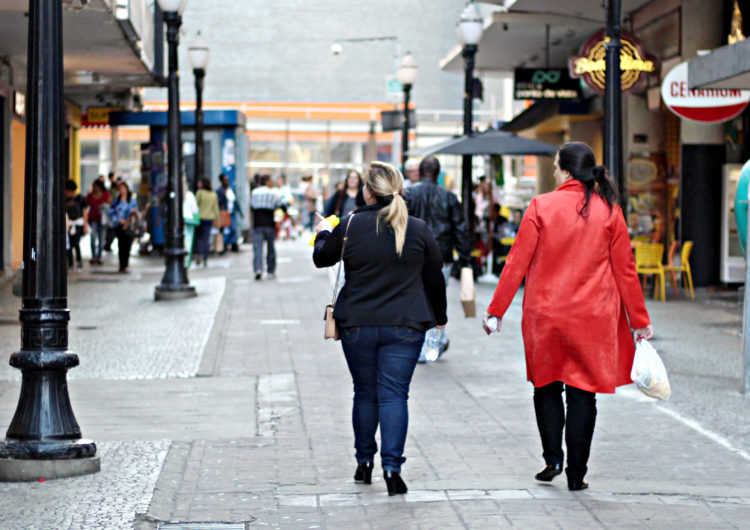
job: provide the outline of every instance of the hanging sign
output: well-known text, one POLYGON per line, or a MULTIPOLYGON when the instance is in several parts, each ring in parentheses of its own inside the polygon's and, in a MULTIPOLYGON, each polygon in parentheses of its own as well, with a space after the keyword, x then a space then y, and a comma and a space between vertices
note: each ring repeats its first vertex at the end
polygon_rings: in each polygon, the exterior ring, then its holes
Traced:
POLYGON ((538 100, 546 99, 559 100, 576 100, 581 98, 580 81, 571 78, 567 69, 549 68, 516 68, 514 72, 514 99, 521 100, 529 99, 538 100))
MULTIPOLYGON (((569 61, 569 71, 572 78, 581 78, 596 92, 603 95, 605 90, 606 76, 606 45, 609 41, 604 28, 590 37, 582 47, 578 56, 572 57, 569 61)), ((645 82, 647 75, 656 71, 656 58, 645 52, 642 47, 639 39, 631 33, 622 29, 621 34, 622 47, 620 54, 621 84, 621 91, 627 92, 641 87, 645 82)))
POLYGON ((687 62, 683 62, 672 69, 665 77, 661 86, 661 94, 664 104, 675 114, 680 117, 691 121, 710 124, 727 121, 739 115, 747 107, 750 100, 750 90, 730 89, 688 89, 688 67, 687 62))

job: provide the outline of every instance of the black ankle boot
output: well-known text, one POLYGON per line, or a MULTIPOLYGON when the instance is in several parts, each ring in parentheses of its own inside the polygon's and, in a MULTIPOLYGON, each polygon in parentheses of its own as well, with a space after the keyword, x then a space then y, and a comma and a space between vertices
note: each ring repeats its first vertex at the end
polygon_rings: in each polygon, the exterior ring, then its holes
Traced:
POLYGON ((403 494, 407 493, 408 489, 406 485, 400 476, 400 474, 394 471, 384 471, 384 477, 387 487, 389 496, 394 496, 399 494, 403 494))
POLYGON ((539 481, 548 482, 552 481, 554 478, 562 473, 563 469, 562 463, 558 463, 554 464, 548 464, 539 472, 535 475, 535 479, 539 481))
POLYGON ((568 479, 568 489, 571 491, 578 491, 583 490, 588 488, 589 486, 588 482, 582 479, 578 481, 568 479))
POLYGON ((359 463, 355 472, 354 478, 355 482, 361 482, 365 484, 371 484, 372 480, 372 472, 374 467, 373 462, 368 462, 364 463, 359 463))

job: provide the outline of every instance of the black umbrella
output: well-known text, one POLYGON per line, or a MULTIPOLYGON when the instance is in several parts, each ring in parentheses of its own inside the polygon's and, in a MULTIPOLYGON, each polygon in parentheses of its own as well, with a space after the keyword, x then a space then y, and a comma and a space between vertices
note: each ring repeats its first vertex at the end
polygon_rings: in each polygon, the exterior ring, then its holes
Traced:
POLYGON ((458 137, 427 147, 410 151, 409 156, 425 156, 435 154, 473 155, 534 155, 553 156, 560 148, 551 144, 518 136, 510 132, 493 129, 488 130, 468 136, 466 135, 458 137))

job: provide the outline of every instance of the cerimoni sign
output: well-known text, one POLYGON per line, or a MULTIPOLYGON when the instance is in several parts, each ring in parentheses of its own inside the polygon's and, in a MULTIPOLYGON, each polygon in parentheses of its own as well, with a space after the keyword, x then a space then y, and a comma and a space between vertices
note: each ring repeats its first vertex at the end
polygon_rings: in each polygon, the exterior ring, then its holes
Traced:
POLYGON ((687 62, 683 62, 672 69, 665 77, 661 86, 661 94, 664 104, 675 114, 680 117, 691 121, 710 124, 727 121, 739 115, 747 106, 750 101, 750 91, 737 89, 688 89, 688 67, 687 62))

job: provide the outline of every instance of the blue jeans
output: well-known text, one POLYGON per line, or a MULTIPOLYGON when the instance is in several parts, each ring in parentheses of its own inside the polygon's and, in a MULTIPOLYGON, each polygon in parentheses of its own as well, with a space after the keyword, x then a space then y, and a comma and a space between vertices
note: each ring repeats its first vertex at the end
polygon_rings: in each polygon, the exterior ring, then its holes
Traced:
POLYGON ((231 225, 223 229, 224 236, 223 238, 225 247, 229 245, 236 244, 238 241, 238 224, 239 226, 238 214, 235 212, 230 215, 231 225))
POLYGON ((263 268, 263 244, 265 241, 267 248, 267 252, 266 261, 268 274, 274 274, 276 265, 275 247, 274 245, 276 233, 275 227, 255 227, 253 230, 253 243, 254 261, 253 259, 254 273, 262 272, 263 268))
POLYGON ((196 255, 203 258, 204 262, 208 259, 210 248, 211 229, 213 228, 214 221, 210 219, 201 219, 200 224, 196 228, 195 240, 196 255))
POLYGON ((107 230, 107 227, 104 226, 101 221, 89 221, 90 237, 90 242, 92 259, 100 259, 102 255, 102 251, 107 230))
POLYGON ((341 328, 342 345, 354 385, 354 396, 352 421, 355 438, 356 459, 358 463, 372 462, 377 451, 375 436, 379 424, 381 436, 381 458, 383 470, 400 472, 405 459, 403 455, 408 425, 408 409, 407 402, 410 383, 424 339, 424 332, 406 327, 379 326, 341 328))

